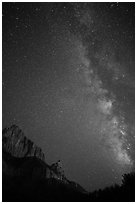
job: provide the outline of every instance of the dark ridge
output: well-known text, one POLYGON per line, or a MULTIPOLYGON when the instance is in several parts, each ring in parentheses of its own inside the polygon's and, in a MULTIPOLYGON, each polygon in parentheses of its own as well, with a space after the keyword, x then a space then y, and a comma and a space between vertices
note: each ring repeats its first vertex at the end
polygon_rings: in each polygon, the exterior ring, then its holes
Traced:
POLYGON ((40 201, 44 202, 48 201, 57 202, 73 201, 82 202, 86 201, 89 202, 95 201, 93 202, 128 202, 135 202, 135 173, 127 174, 123 175, 122 186, 117 185, 111 186, 104 189, 92 192, 92 193, 85 191, 85 189, 77 183, 73 181, 68 180, 65 175, 63 170, 60 165, 60 160, 50 166, 45 161, 41 148, 37 147, 32 141, 27 139, 22 131, 18 126, 14 125, 9 128, 5 128, 2 133, 2 149, 3 147, 2 156, 2 201, 5 202, 40 202, 40 201))

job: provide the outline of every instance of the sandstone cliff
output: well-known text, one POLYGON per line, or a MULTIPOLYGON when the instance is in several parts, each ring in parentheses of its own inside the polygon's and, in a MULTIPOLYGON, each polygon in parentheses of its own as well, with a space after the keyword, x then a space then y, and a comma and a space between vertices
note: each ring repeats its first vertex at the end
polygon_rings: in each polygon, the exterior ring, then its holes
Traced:
POLYGON ((31 140, 27 139, 23 132, 22 131, 18 126, 14 125, 13 125, 9 128, 5 128, 2 133, 2 143, 3 151, 10 153, 13 156, 22 158, 24 157, 28 157, 33 156, 38 158, 42 160, 43 161, 45 161, 45 157, 43 152, 42 152, 41 148, 35 145, 31 140))
POLYGON ((67 197, 67 200, 70 200, 75 197, 77 200, 79 196, 84 196, 85 190, 81 186, 74 182, 70 181, 65 177, 64 172, 59 164, 59 161, 51 165, 48 165, 45 160, 45 156, 40 147, 37 147, 31 140, 27 139, 21 129, 17 125, 13 125, 9 128, 4 128, 2 136, 2 146, 3 150, 2 155, 2 171, 3 193, 3 201, 55 201, 59 201, 67 197))

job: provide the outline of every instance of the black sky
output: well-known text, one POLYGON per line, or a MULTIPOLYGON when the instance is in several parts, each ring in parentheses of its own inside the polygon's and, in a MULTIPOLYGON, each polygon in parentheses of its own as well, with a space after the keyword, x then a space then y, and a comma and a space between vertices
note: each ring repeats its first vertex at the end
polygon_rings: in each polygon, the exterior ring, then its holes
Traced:
POLYGON ((25 133, 26 136, 34 141, 37 145, 41 146, 45 154, 46 161, 50 163, 55 162, 59 159, 61 160, 67 177, 78 182, 89 190, 93 190, 107 186, 116 183, 120 183, 122 174, 134 170, 134 116, 135 104, 134 95, 135 51, 134 47, 135 41, 135 11, 135 3, 48 3, 2 3, 2 58, 2 67, 3 105, 3 127, 13 124, 19 125, 25 133))

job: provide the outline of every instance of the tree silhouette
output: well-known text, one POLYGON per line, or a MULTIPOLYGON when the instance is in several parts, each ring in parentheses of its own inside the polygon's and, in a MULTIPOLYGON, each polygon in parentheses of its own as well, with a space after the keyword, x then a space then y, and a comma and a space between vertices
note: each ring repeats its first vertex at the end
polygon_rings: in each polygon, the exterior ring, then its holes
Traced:
POLYGON ((90 194, 90 200, 93 201, 104 202, 102 201, 115 202, 125 202, 129 201, 130 202, 134 202, 135 200, 135 174, 134 172, 127 174, 125 174, 123 176, 122 182, 121 186, 116 184, 114 185, 101 190, 100 188, 98 191, 94 191, 94 192, 90 194))

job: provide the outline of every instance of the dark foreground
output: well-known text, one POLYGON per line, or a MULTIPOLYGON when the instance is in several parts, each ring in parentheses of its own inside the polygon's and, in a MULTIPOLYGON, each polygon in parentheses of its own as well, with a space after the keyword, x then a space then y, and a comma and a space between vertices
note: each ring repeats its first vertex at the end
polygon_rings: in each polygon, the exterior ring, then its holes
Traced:
POLYGON ((64 172, 57 162, 51 165, 51 166, 46 163, 44 154, 41 149, 42 148, 37 147, 34 143, 26 138, 21 130, 16 126, 14 125, 11 127, 3 130, 2 141, 2 145, 3 150, 2 157, 2 201, 17 202, 15 201, 22 202, 34 202, 47 201, 58 202, 67 201, 80 202, 84 201, 113 202, 135 202, 135 173, 125 174, 123 177, 122 185, 120 186, 117 185, 106 188, 104 190, 100 190, 90 193, 84 190, 79 184, 69 180, 66 178, 64 172))
POLYGON ((19 159, 11 158, 3 153, 3 157, 8 157, 10 163, 14 163, 15 167, 22 166, 22 172, 17 175, 12 176, 12 172, 7 176, 3 171, 3 178, 2 201, 17 202, 15 201, 22 202, 29 201, 33 202, 42 201, 53 201, 51 202, 60 201, 75 201, 79 202, 84 201, 97 201, 101 202, 106 201, 113 202, 117 201, 130 202, 135 201, 135 178, 134 174, 129 174, 124 176, 123 181, 123 185, 121 186, 116 185, 111 187, 106 188, 103 190, 99 190, 92 193, 88 193, 75 183, 71 181, 67 183, 61 180, 53 178, 46 178, 48 179, 41 178, 37 178, 37 173, 39 176, 39 168, 42 164, 41 161, 35 158, 19 159), (34 173, 34 167, 36 168, 34 173))

